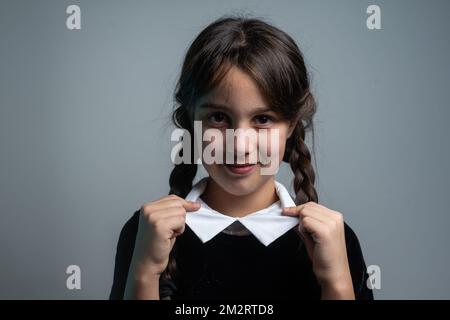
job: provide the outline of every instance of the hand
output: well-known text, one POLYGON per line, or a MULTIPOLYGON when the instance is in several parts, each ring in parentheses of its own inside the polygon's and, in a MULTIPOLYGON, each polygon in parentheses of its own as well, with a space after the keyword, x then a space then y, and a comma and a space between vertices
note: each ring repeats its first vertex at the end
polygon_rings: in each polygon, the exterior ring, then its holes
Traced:
POLYGON ((195 202, 189 201, 175 195, 168 195, 156 201, 141 206, 139 224, 133 256, 133 262, 136 267, 137 277, 147 275, 159 275, 164 271, 168 264, 169 256, 177 237, 183 233, 185 229, 185 220, 187 211, 195 211, 200 208, 200 204, 195 202))
POLYGON ((300 220, 298 228, 298 232, 304 241, 308 255, 312 262, 313 267, 313 271, 321 286, 324 292, 337 292, 340 290, 348 293, 347 297, 354 298, 353 288, 347 254, 345 238, 344 220, 342 214, 312 201, 295 207, 288 207, 283 209, 283 215, 298 216, 300 220))

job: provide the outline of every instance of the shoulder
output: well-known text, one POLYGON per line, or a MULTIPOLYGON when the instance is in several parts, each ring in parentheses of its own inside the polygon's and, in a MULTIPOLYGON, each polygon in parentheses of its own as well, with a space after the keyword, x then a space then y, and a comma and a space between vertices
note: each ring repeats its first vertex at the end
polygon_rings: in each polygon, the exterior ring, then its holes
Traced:
POLYGON ((140 209, 137 209, 132 215, 125 223, 121 230, 120 237, 122 238, 126 238, 135 237, 138 228, 140 213, 140 209))
POLYGON ((128 272, 134 249, 136 237, 139 221, 140 209, 137 209, 133 214, 125 223, 120 232, 119 238, 117 243, 115 259, 115 263, 113 283, 110 294, 110 299, 122 299, 126 283, 128 272))
POLYGON ((349 256, 350 262, 355 262, 353 263, 364 261, 362 249, 360 241, 356 233, 352 227, 346 222, 344 220, 345 239, 346 241, 347 253, 349 256))
POLYGON ((134 247, 137 232, 139 223, 140 209, 137 209, 132 215, 125 223, 121 229, 117 246, 118 251, 123 253, 126 252, 129 254, 132 254, 134 247))
POLYGON ((344 222, 345 238, 346 242, 347 254, 349 261, 351 267, 357 265, 359 265, 359 267, 362 267, 361 264, 364 263, 364 259, 360 242, 357 235, 356 234, 352 227, 349 226, 347 222, 344 222))
POLYGON ((356 243, 360 244, 357 236, 355 232, 351 226, 345 221, 344 222, 344 227, 345 235, 347 246, 353 245, 356 243))
POLYGON ((368 288, 367 283, 369 276, 367 272, 366 264, 360 241, 359 241, 358 237, 352 227, 346 222, 344 222, 347 255, 352 278, 355 295, 355 299, 373 299, 373 294, 372 290, 368 288))

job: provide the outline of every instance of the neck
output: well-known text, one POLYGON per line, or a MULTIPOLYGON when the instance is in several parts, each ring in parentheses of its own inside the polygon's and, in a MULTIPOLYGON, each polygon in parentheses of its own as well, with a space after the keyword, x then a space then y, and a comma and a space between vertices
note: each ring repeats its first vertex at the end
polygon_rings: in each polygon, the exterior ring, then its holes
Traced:
POLYGON ((243 217, 249 214, 263 209, 271 205, 279 199, 275 189, 274 178, 270 179, 259 188, 252 193, 240 196, 231 194, 227 192, 212 179, 208 178, 208 183, 205 190, 201 196, 202 200, 206 202, 208 206, 217 211, 232 217, 243 217))

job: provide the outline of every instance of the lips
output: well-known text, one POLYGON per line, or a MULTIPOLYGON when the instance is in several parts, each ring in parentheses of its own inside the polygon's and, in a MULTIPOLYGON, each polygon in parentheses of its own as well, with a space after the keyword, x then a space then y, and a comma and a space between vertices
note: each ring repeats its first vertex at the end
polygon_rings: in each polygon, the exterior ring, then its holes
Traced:
POLYGON ((235 174, 242 175, 247 174, 253 171, 256 166, 256 164, 226 164, 225 167, 230 171, 235 174))

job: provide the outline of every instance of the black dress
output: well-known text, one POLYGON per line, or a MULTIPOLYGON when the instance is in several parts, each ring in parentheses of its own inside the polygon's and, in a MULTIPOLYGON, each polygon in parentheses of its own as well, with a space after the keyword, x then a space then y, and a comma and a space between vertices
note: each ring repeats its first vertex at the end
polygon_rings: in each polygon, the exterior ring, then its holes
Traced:
MULTIPOLYGON (((170 296, 172 300, 183 299, 271 298, 276 299, 320 299, 321 295, 320 287, 312 270, 311 262, 307 254, 306 248, 294 227, 266 247, 257 240, 252 234, 246 235, 232 235, 222 232, 206 243, 202 242, 186 224, 185 232, 176 239, 177 245, 176 255, 177 273, 172 281, 160 278, 160 299, 170 296)), ((139 210, 137 210, 124 226, 120 234, 115 261, 114 279, 109 299, 122 299, 133 252, 139 219, 139 210)), ((366 286, 367 277, 366 266, 358 239, 353 230, 345 222, 345 233, 347 252, 354 290, 356 299, 374 300, 373 291, 366 286)))

